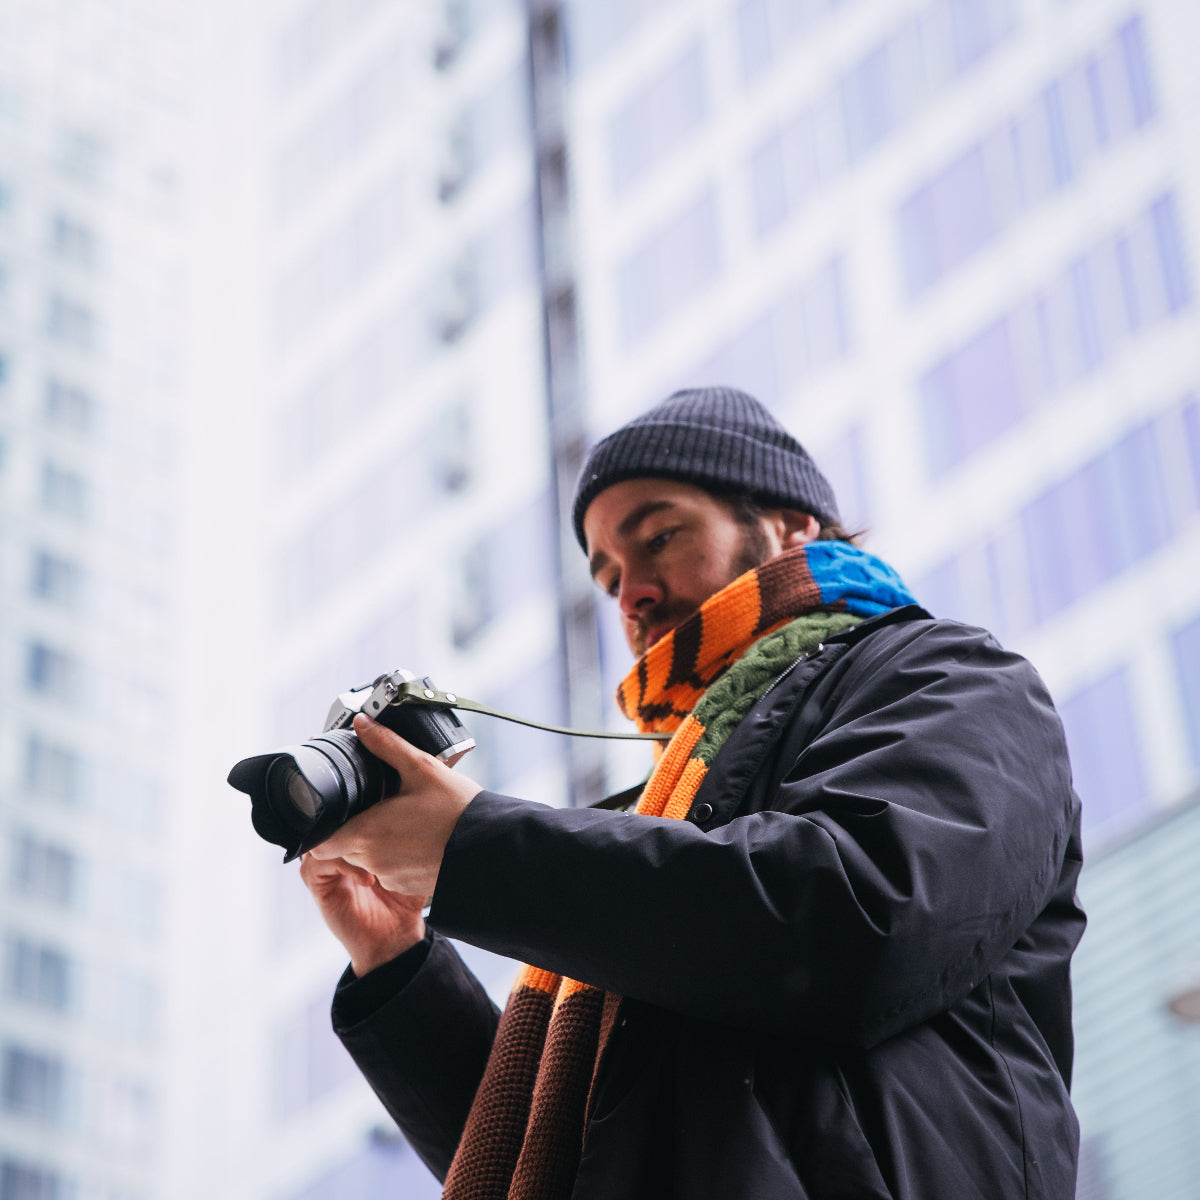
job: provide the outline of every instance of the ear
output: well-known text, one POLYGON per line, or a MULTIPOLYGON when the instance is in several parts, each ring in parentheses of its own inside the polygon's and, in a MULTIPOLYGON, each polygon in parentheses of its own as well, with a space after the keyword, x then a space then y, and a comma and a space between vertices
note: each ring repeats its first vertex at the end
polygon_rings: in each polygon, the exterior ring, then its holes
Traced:
POLYGON ((777 527, 782 548, 786 550, 812 542, 819 537, 821 526, 818 518, 811 514, 789 509, 777 510, 777 527))

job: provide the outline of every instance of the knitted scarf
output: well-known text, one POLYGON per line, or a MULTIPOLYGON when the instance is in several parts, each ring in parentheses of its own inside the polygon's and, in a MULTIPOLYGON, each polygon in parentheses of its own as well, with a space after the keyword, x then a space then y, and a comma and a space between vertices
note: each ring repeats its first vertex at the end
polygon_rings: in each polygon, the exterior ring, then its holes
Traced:
MULTIPOLYGON (((820 641, 870 615, 913 602, 894 570, 867 553, 844 542, 815 542, 787 552, 742 575, 712 597, 640 659, 618 689, 618 706, 645 731, 675 732, 647 782, 636 810, 641 815, 686 818, 709 766, 737 723, 786 668, 820 641)), ((567 1200, 578 1168, 596 1075, 621 1002, 619 995, 527 965, 518 973, 445 1185, 444 1200, 567 1200)))

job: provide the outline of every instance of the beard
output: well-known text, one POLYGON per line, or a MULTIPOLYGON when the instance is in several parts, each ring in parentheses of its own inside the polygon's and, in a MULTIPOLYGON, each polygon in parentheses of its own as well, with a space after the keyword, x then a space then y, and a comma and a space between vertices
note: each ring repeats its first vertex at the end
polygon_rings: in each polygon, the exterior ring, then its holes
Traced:
MULTIPOLYGON (((745 573, 762 565, 772 557, 770 545, 766 534, 759 523, 747 521, 742 526, 742 538, 731 561, 728 576, 721 587, 726 586, 745 573)), ((633 649, 638 657, 643 656, 648 648, 646 644, 646 630, 667 625, 671 632, 700 609, 697 605, 667 604, 641 614, 635 631, 633 649)))

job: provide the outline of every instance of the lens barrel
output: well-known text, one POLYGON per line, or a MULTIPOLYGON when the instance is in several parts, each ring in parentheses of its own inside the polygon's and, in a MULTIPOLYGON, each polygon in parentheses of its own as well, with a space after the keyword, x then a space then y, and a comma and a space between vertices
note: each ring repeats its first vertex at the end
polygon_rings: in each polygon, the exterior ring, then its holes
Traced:
POLYGON ((250 796, 252 825, 262 838, 285 849, 285 862, 291 861, 328 838, 349 819, 400 788, 398 772, 364 749, 356 735, 350 730, 331 730, 297 746, 287 747, 275 753, 242 760, 229 772, 228 783, 250 796))

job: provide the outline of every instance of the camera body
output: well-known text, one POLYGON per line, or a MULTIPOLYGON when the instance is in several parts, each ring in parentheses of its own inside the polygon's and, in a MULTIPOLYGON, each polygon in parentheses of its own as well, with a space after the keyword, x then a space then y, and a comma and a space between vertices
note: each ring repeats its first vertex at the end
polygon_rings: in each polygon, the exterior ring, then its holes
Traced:
POLYGON ((262 838, 285 849, 286 863, 323 842, 353 816, 399 790, 400 779, 396 770, 366 750, 351 727, 355 714, 364 713, 416 746, 452 767, 476 742, 449 706, 454 696, 439 695, 428 676, 420 680, 408 670, 398 669, 339 695, 331 705, 322 733, 300 745, 241 760, 229 772, 228 783, 251 797, 251 823, 262 838))
POLYGON ((351 728, 354 716, 361 712, 389 728, 413 744, 452 767, 476 742, 451 710, 421 702, 433 700, 437 691, 428 676, 418 680, 414 673, 399 668, 391 673, 379 676, 373 683, 354 688, 338 695, 327 714, 323 732, 351 728))

